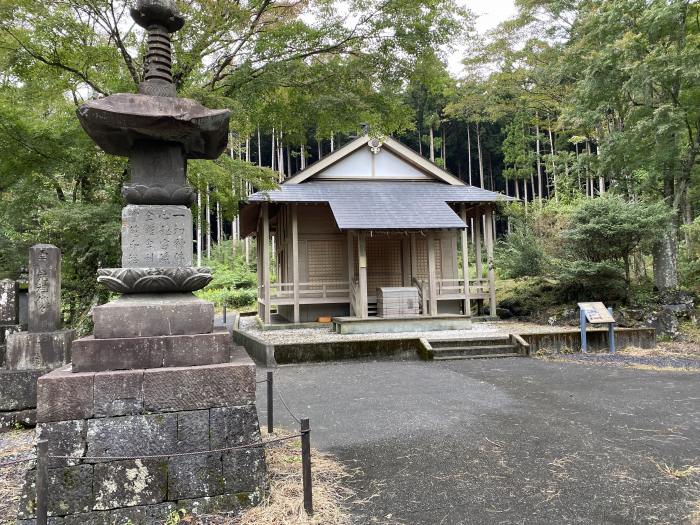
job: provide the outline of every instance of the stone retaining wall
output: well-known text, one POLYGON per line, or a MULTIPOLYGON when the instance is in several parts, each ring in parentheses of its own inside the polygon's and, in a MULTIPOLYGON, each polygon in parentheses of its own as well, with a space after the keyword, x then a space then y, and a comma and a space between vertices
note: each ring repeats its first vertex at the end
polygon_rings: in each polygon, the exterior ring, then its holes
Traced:
MULTIPOLYGON (((410 360, 423 358, 423 346, 419 338, 390 339, 380 339, 381 334, 377 334, 378 339, 368 340, 345 340, 318 342, 302 342, 272 345, 246 331, 234 329, 233 336, 236 344, 244 346, 249 355, 259 364, 270 367, 282 364, 354 359, 410 360)), ((558 332, 525 333, 519 334, 530 346, 531 354, 540 350, 559 351, 563 349, 580 350, 580 332, 567 330, 558 332)), ((620 349, 632 346, 644 348, 653 348, 656 344, 655 330, 650 328, 616 328, 616 347, 620 349)), ((604 351, 608 349, 608 333, 606 329, 590 329, 586 332, 590 351, 604 351)))

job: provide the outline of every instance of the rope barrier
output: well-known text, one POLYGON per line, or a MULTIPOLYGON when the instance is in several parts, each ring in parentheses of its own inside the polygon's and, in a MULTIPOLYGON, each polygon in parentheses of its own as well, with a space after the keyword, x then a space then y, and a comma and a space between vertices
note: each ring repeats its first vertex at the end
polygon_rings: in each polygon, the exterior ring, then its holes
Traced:
POLYGON ((123 460, 154 459, 163 459, 173 457, 182 457, 202 455, 207 455, 243 449, 263 447, 272 444, 302 437, 306 432, 251 444, 200 451, 151 455, 129 456, 61 456, 49 455, 48 458, 53 459, 76 460, 84 461, 89 460, 93 461, 104 460, 114 461, 123 460))
POLYGON ((283 405, 291 417, 299 424, 301 424, 301 420, 295 415, 292 412, 288 406, 283 396, 282 395, 281 391, 278 386, 276 389, 277 394, 281 401, 283 405))

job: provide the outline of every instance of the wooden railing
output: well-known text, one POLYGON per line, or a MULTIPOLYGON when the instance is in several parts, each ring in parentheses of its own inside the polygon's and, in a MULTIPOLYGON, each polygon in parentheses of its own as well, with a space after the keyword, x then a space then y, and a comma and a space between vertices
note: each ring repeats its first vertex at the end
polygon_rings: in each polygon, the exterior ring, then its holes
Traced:
MULTIPOLYGON (((350 293, 350 283, 347 281, 331 282, 299 283, 299 289, 298 291, 300 299, 307 298, 328 298, 347 297, 350 293)), ((294 297, 294 283, 270 283, 270 297, 272 302, 279 299, 290 299, 294 297)), ((263 291, 261 286, 259 292, 259 296, 263 296, 263 291)))
MULTIPOLYGON (((455 298, 460 299, 464 297, 464 279, 437 279, 437 295, 439 300, 443 299, 455 298)), ((470 280, 469 285, 470 296, 481 297, 489 293, 489 288, 488 281, 476 279, 478 280, 470 280)))

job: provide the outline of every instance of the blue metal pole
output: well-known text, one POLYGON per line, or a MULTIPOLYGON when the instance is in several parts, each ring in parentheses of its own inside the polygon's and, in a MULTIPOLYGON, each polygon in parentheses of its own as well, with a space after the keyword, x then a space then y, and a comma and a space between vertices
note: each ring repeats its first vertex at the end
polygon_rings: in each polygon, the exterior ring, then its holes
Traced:
POLYGON ((584 309, 580 309, 580 320, 581 342, 581 353, 587 353, 586 325, 586 317, 584 309))
MULTIPOLYGON (((609 334, 609 349, 610 353, 615 353, 615 336, 614 331, 615 323, 609 323, 609 328, 608 326, 609 334)), ((612 317, 613 311, 612 307, 608 307, 608 311, 612 317)))

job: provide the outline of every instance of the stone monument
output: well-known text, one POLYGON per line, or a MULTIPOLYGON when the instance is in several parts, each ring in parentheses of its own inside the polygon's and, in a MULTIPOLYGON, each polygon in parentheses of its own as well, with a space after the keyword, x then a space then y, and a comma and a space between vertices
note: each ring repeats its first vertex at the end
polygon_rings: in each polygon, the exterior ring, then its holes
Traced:
MULTIPOLYGON (((71 456, 70 460, 51 459, 49 466, 49 514, 58 523, 161 523, 175 508, 230 511, 257 501, 266 482, 263 447, 220 450, 261 441, 255 403, 255 366, 242 347, 236 347, 226 327, 214 327, 214 304, 196 298, 191 292, 203 288, 211 279, 211 270, 192 266, 192 217, 189 209, 195 192, 186 183, 187 158, 216 159, 227 145, 229 111, 208 109, 192 100, 177 98, 171 72, 170 35, 185 24, 173 0, 138 0, 130 15, 148 33, 144 77, 137 94, 118 94, 84 104, 77 113, 84 129, 106 153, 129 157, 131 181, 123 188, 122 237, 122 268, 99 269, 98 281, 123 296, 93 309, 94 333, 73 343, 72 364, 41 377, 38 384, 37 436, 48 441, 49 455, 71 456)), ((19 520, 30 524, 34 510, 33 472, 29 472, 20 505, 19 520)))
POLYGON ((5 332, 9 332, 0 371, 0 429, 6 429, 18 424, 32 426, 35 422, 37 395, 37 378, 49 371, 60 367, 70 362, 71 344, 74 338, 74 331, 61 329, 60 290, 60 249, 47 243, 31 246, 29 255, 28 331, 19 331, 19 308, 18 287, 15 281, 7 280, 1 281, 0 304, 5 332))

